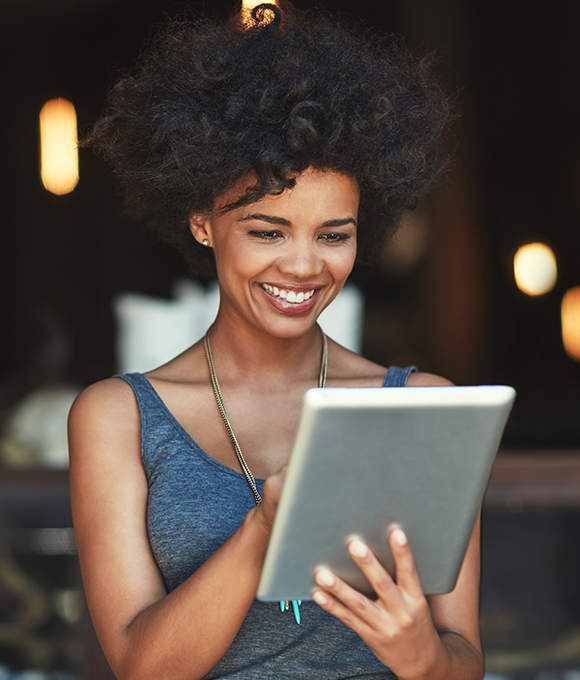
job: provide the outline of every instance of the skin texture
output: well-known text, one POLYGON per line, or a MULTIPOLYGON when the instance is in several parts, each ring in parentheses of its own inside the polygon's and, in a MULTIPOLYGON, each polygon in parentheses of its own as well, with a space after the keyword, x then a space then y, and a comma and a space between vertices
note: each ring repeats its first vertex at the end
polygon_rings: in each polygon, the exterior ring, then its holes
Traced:
MULTIPOLYGON (((70 415, 71 483, 73 514, 86 593, 93 621, 105 653, 118 679, 190 679, 203 677, 225 653, 235 637, 254 598, 285 473, 277 472, 288 460, 304 392, 317 384, 322 343, 316 318, 339 292, 350 272, 356 255, 356 225, 359 195, 357 182, 341 174, 308 170, 298 176, 295 188, 227 213, 218 210, 242 192, 252 178, 244 177, 219 199, 212 214, 191 216, 191 233, 200 243, 207 238, 215 253, 221 293, 220 310, 211 332, 213 354, 228 414, 251 470, 258 477, 266 477, 262 504, 250 511, 239 530, 191 577, 168 596, 148 542, 145 520, 147 485, 140 459, 140 419, 133 392, 122 380, 110 379, 89 387, 77 399, 70 415), (311 300, 294 308, 264 291, 262 283, 295 292, 314 291, 311 300)), ((422 593, 409 548, 401 531, 391 529, 389 539, 395 559, 396 576, 392 579, 363 544, 350 544, 351 555, 377 589, 378 601, 368 600, 328 572, 317 572, 316 601, 356 631, 379 658, 403 680, 478 680, 483 674, 478 627, 479 531, 476 527, 454 592, 426 599, 422 593)), ((236 470, 240 469, 214 399, 201 342, 170 362, 146 375, 185 430, 216 460, 236 470)), ((329 341, 329 386, 380 386, 386 370, 329 341)), ((421 372, 410 377, 409 385, 446 385, 448 381, 421 372)))

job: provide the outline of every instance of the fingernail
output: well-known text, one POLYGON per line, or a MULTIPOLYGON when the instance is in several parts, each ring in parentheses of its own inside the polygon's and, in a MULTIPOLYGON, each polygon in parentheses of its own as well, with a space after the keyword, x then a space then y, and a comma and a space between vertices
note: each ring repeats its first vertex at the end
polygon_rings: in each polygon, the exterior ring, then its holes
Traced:
POLYGON ((326 569, 321 569, 317 571, 315 577, 318 584, 325 586, 330 586, 334 585, 335 581, 334 577, 330 571, 326 569))
POLYGON ((403 531, 400 529, 395 529, 392 533, 392 537, 395 543, 399 545, 399 546, 403 546, 407 545, 407 538, 403 531))
POLYGON ((328 600, 327 596, 323 593, 323 591, 318 590, 313 593, 313 597, 314 601, 320 605, 326 605, 328 601, 328 600))
POLYGON ((353 540, 349 545, 349 550, 351 554, 357 557, 365 557, 368 553, 368 549, 366 545, 362 541, 358 540, 353 540))

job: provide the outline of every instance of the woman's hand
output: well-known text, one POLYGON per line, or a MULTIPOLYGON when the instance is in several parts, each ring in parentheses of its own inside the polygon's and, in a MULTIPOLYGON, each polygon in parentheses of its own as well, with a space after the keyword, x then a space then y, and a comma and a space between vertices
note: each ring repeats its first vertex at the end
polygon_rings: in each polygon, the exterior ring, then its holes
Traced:
POLYGON ((359 540, 352 541, 348 547, 351 557, 367 578, 377 596, 375 601, 366 597, 326 569, 320 569, 315 573, 316 582, 323 589, 313 592, 314 600, 324 609, 338 618, 349 627, 359 634, 376 656, 402 680, 438 677, 446 652, 432 619, 430 608, 421 586, 407 538, 400 528, 393 528, 390 532, 388 538, 394 561, 395 574, 392 578, 369 548, 359 540))
POLYGON ((262 501, 258 507, 254 510, 260 519, 269 535, 273 525, 286 475, 287 466, 283 466, 274 474, 267 478, 263 486, 262 501))

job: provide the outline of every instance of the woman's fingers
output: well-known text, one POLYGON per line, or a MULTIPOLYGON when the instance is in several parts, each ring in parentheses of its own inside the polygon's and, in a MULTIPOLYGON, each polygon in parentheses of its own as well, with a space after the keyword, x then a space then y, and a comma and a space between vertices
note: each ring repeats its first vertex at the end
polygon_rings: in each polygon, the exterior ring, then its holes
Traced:
POLYGON ((377 600, 373 601, 351 587, 325 567, 318 569, 315 574, 315 580, 322 590, 316 590, 313 594, 314 600, 324 609, 338 618, 358 633, 368 635, 370 631, 382 631, 389 634, 413 627, 427 605, 415 567, 408 541, 400 528, 394 527, 390 530, 388 538, 394 560, 395 576, 391 576, 370 549, 360 540, 351 541, 348 547, 351 557, 364 574, 377 596, 377 600))
POLYGON ((263 497, 267 496, 269 501, 278 504, 286 475, 287 469, 286 465, 282 467, 275 473, 269 476, 264 483, 263 492, 263 497))
POLYGON ((390 607, 401 605, 401 600, 405 596, 412 598, 422 598, 423 594, 410 547, 404 532, 398 527, 393 527, 389 532, 388 538, 394 562, 394 577, 390 575, 371 550, 361 540, 352 540, 348 547, 351 557, 364 574, 378 597, 390 607))
POLYGON ((316 570, 315 580, 322 589, 313 591, 313 599, 324 609, 339 619, 349 627, 363 637, 379 627, 379 621, 381 614, 374 602, 349 586, 326 568, 316 570))
POLYGON ((271 529, 279 503, 280 498, 286 475, 286 465, 274 474, 267 478, 264 484, 262 492, 262 502, 259 507, 259 511, 263 517, 265 522, 271 529))
POLYGON ((393 579, 371 550, 360 540, 356 539, 349 543, 348 548, 351 557, 364 574, 378 598, 386 604, 388 609, 391 609, 402 606, 403 602, 401 593, 398 588, 393 579))
POLYGON ((394 578, 399 588, 404 592, 412 597, 422 597, 423 593, 411 550, 407 537, 400 527, 395 526, 390 529, 388 536, 389 545, 393 556, 394 566, 394 578))
POLYGON ((404 612, 414 609, 413 602, 424 601, 424 597, 408 541, 400 528, 395 527, 390 530, 388 540, 393 555, 395 571, 394 578, 390 575, 372 551, 360 540, 351 541, 348 547, 351 557, 364 574, 378 598, 376 603, 366 597, 346 584, 327 569, 319 569, 315 575, 317 583, 354 612, 361 614, 373 626, 380 621, 380 625, 384 625, 379 609, 397 618, 404 612))

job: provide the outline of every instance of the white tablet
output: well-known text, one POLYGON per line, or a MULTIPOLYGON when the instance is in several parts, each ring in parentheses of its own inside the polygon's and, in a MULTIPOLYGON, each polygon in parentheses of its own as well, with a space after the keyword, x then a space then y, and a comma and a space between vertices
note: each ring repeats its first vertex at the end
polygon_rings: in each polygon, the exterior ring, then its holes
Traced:
POLYGON ((368 544, 391 573, 393 560, 386 540, 387 527, 392 523, 400 524, 408 537, 425 594, 447 593, 453 589, 483 497, 500 441, 516 392, 507 386, 483 386, 479 387, 340 388, 313 389, 306 393, 298 430, 257 593, 260 600, 311 600, 315 569, 323 564, 361 591, 371 594, 370 586, 347 552, 348 541, 356 535, 368 544))

